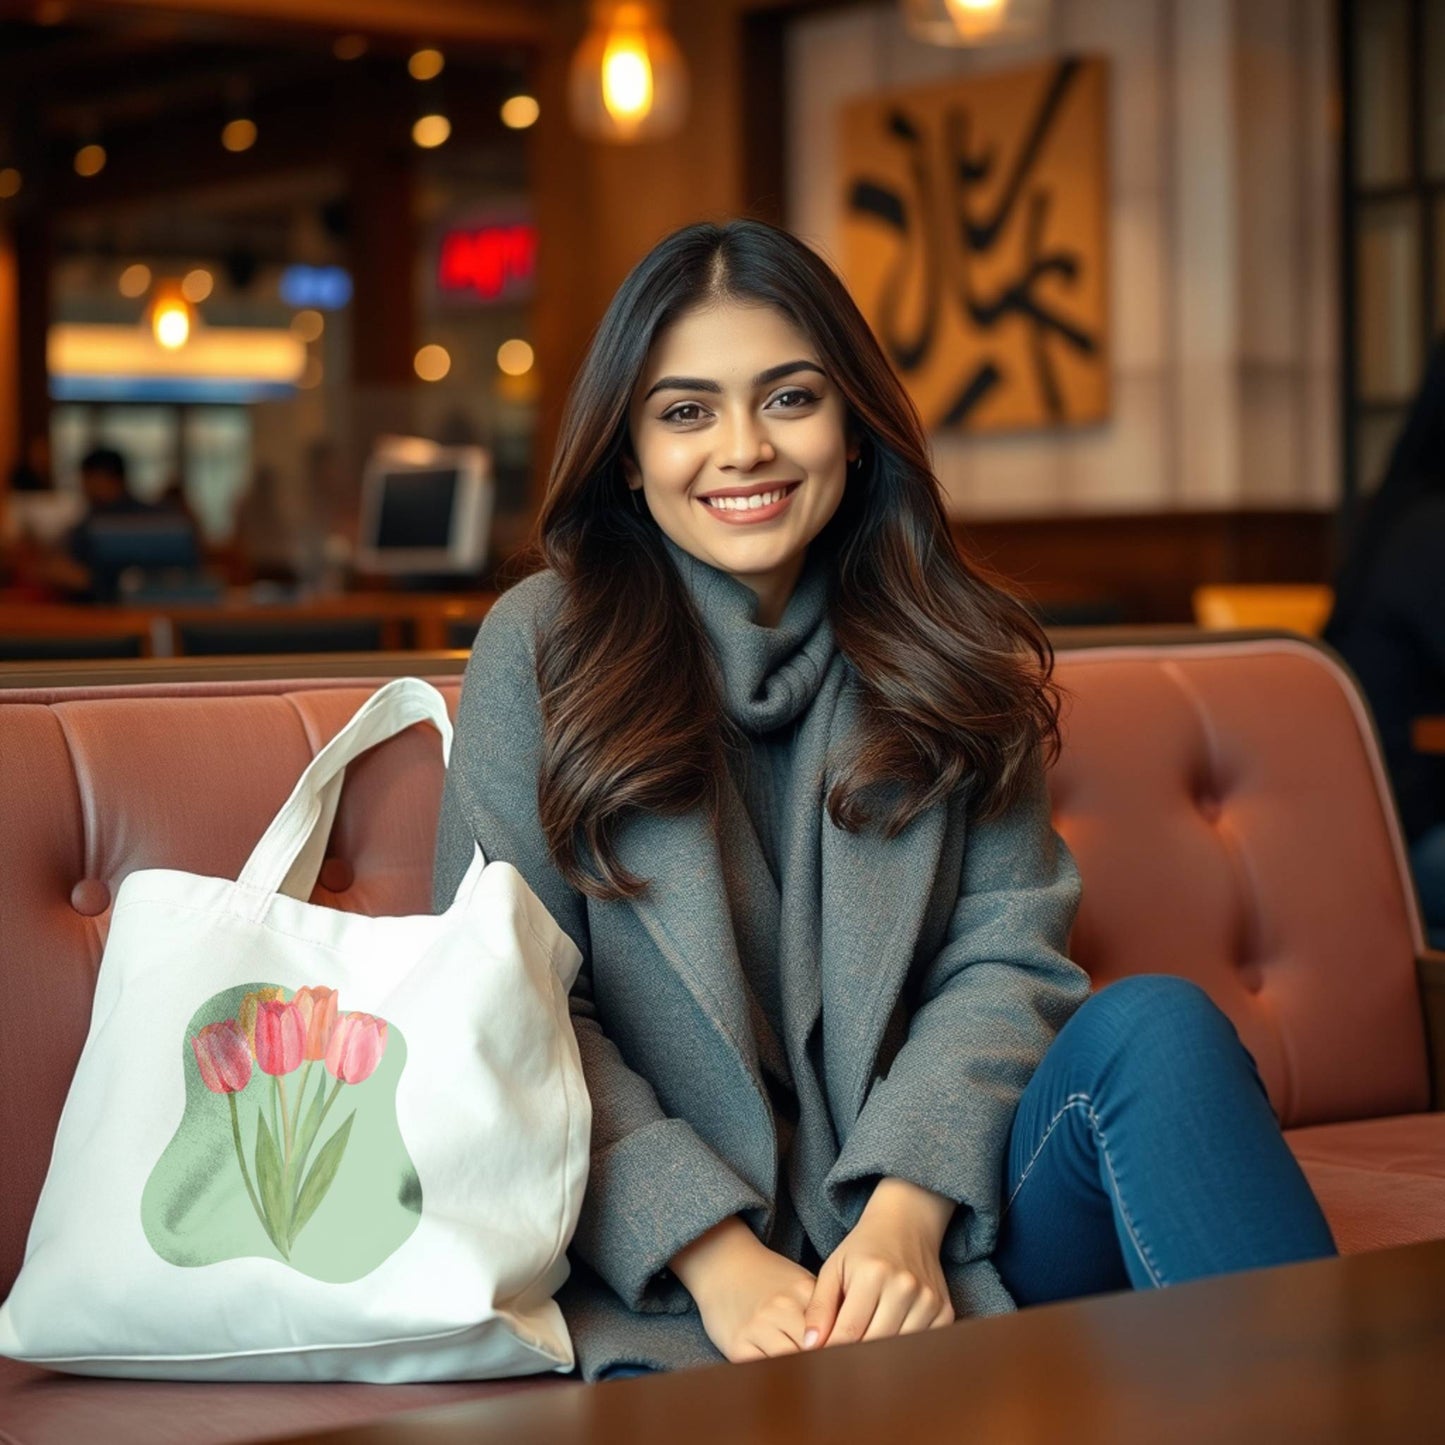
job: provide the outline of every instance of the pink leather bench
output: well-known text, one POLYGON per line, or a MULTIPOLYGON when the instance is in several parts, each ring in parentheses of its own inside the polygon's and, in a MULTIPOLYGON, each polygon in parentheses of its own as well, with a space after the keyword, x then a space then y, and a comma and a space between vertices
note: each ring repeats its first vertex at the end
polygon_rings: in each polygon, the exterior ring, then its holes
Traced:
MULTIPOLYGON (((1101 985, 1130 972, 1175 972, 1203 984, 1238 1025, 1345 1250, 1445 1236, 1445 1115, 1433 1113, 1426 1006, 1445 999, 1445 955, 1428 956, 1372 729, 1351 681, 1325 650, 1299 639, 1190 634, 1099 646, 1100 636, 1060 637, 1059 679, 1070 692, 1065 754, 1052 774, 1057 823, 1078 858, 1086 888, 1071 950, 1101 985)), ((416 670, 456 699, 460 660, 414 654, 358 659, 353 677, 322 676, 348 664, 287 659, 173 667, 164 681, 130 681, 149 664, 111 664, 111 685, 47 686, 56 669, 0 669, 0 1159, 0 1297, 17 1272, 63 1101, 83 1042, 113 891, 132 868, 166 866, 233 877, 306 762, 385 674, 416 670)), ((77 1379, 0 1359, 0 1440, 21 1445, 102 1438, 117 1445, 183 1436, 193 1442, 239 1441, 338 1425, 508 1389, 546 1388, 558 1377, 423 1386, 198 1385, 77 1379)), ((416 727, 353 766, 314 901, 382 914, 429 910, 434 819, 443 771, 435 733, 416 727)))

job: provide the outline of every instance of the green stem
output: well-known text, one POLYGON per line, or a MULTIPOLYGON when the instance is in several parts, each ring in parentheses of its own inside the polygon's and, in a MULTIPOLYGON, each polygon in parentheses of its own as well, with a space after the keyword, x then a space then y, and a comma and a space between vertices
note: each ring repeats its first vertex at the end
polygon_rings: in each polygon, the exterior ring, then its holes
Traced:
POLYGON ((293 1136, 292 1123, 284 1086, 284 1081, 278 1074, 277 1079, 280 1101, 281 1118, 285 1130, 284 1151, 285 1162, 289 1165, 293 1143, 293 1136))
POLYGON ((243 1146, 240 1131, 235 1093, 228 1093, 227 1097, 230 1111, 235 1149, 247 1192, 254 1209, 268 1237, 275 1246, 277 1243, 261 1206, 246 1165, 243 1146))
POLYGON ((293 1139, 300 1127, 305 1090, 315 1063, 315 1060, 308 1060, 303 1068, 297 1094, 297 1102, 291 1124, 293 1139))
POLYGON ((282 1136, 279 1124, 278 1100, 278 1083, 277 1076, 272 1075, 272 1082, 273 1086, 271 1099, 272 1109, 272 1118, 271 1122, 272 1136, 280 1148, 282 1136))
MULTIPOLYGON (((291 1206, 288 1222, 289 1235, 289 1219, 294 1219, 296 1206, 299 1201, 299 1194, 305 1178, 305 1168, 312 1149, 319 1138, 326 1115, 342 1087, 343 1080, 337 1079, 322 1108, 315 1131, 312 1135, 307 1147, 305 1155, 298 1163, 292 1175, 296 1185, 291 1201, 291 1206)), ((323 1078, 318 1088, 318 1097, 325 1086, 323 1078)))

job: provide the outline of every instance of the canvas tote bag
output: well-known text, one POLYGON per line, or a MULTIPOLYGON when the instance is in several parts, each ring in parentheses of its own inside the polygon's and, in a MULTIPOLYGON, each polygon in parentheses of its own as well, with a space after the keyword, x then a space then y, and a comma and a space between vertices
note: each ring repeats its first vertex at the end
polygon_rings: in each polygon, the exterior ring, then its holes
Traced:
POLYGON ((366 917, 308 903, 349 761, 417 721, 436 725, 449 758, 452 730, 441 693, 416 677, 381 687, 309 765, 235 882, 163 869, 133 871, 119 888, 99 973, 90 1028, 61 1119, 18 1280, 0 1312, 0 1353, 80 1374, 189 1379, 412 1381, 485 1378, 573 1368, 571 1340, 552 1296, 568 1274, 566 1254, 586 1186, 591 1110, 566 1000, 581 956, 512 865, 475 855, 450 907, 442 916, 366 917))

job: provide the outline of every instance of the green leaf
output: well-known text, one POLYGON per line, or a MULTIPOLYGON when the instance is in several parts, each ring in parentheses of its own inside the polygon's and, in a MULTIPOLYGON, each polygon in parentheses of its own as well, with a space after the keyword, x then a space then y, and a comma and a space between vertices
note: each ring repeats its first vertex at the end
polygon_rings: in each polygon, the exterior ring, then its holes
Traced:
POLYGON ((319 1153, 300 1191, 294 1215, 291 1234, 294 1240, 326 1195, 340 1166, 355 1115, 354 1110, 327 1141, 319 1153))
POLYGON ((281 1160, 273 1137, 263 1115, 259 1111, 255 1155, 257 1183, 269 1232, 280 1253, 289 1260, 289 1249, 283 1226, 286 1219, 281 1160))

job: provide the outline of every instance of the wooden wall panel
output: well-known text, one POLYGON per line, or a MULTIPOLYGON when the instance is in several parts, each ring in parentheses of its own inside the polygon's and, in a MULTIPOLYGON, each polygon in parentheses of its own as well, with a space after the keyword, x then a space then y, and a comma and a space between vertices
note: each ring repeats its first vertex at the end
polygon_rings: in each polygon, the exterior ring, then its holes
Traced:
POLYGON ((1230 511, 1046 518, 1006 521, 955 522, 954 537, 965 554, 982 560, 1059 624, 1115 622, 1137 624, 1186 623, 1192 621, 1191 593, 1203 583, 1332 582, 1334 570, 1336 518, 1328 513, 1281 511, 1230 511))

